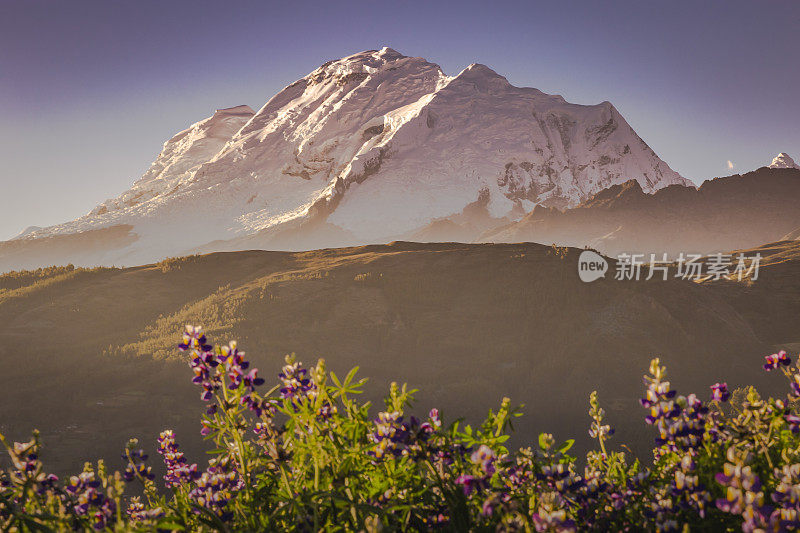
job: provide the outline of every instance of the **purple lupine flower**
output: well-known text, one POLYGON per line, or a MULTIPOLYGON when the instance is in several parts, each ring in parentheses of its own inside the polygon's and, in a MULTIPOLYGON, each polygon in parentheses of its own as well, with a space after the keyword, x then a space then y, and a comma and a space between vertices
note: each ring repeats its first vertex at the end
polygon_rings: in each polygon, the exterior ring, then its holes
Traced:
POLYGON ((572 532, 576 531, 576 525, 574 521, 567 516, 566 503, 561 495, 557 493, 553 493, 545 495, 540 502, 536 510, 532 515, 535 530, 538 532, 549 532, 553 531, 562 532, 572 532))
POLYGON ((657 446, 666 446, 673 451, 681 451, 695 448, 701 444, 705 434, 708 409, 693 393, 686 397, 680 396, 676 397, 675 391, 671 390, 669 382, 662 379, 665 374, 664 368, 658 366, 658 360, 654 360, 651 365, 651 373, 655 376, 644 378, 647 385, 646 397, 641 400, 642 405, 650 409, 650 413, 645 419, 647 423, 655 425, 658 431, 658 435, 655 440, 657 446))
POLYGON ((162 508, 158 507, 153 509, 147 509, 143 503, 141 503, 139 497, 133 497, 126 510, 126 512, 132 521, 137 522, 143 522, 149 520, 155 520, 164 516, 165 514, 162 508))
POLYGON ((472 475, 462 474, 456 478, 455 482, 457 485, 461 485, 465 496, 471 495, 481 483, 481 480, 472 475))
POLYGON ((800 432, 800 417, 792 414, 788 414, 784 417, 789 426, 789 429, 794 433, 800 432))
POLYGON ((765 356, 766 363, 762 366, 765 370, 770 371, 778 368, 781 366, 789 366, 791 363, 791 359, 783 349, 777 353, 765 356))
POLYGON ((407 427, 403 423, 403 418, 402 413, 398 411, 392 412, 380 412, 375 422, 375 431, 369 435, 370 440, 376 445, 366 453, 378 459, 381 459, 388 454, 395 456, 401 455, 405 449, 408 443, 408 432, 407 427))
POLYGON ((197 477, 196 486, 189 493, 189 497, 198 505, 212 512, 222 521, 228 521, 233 517, 233 513, 229 508, 228 504, 243 486, 243 482, 235 471, 227 471, 224 467, 210 466, 207 470, 197 477))
POLYGON ((677 469, 674 471, 671 486, 672 495, 680 500, 683 505, 693 509, 703 518, 706 513, 706 508, 712 499, 710 494, 701 482, 696 470, 697 466, 690 452, 682 457, 677 469))
POLYGON ((334 416, 338 411, 337 407, 333 405, 326 401, 320 408, 317 414, 317 418, 321 421, 327 420, 334 416))
POLYGON ((185 325, 185 332, 183 336, 183 342, 178 345, 178 347, 181 351, 194 350, 201 352, 211 351, 212 347, 206 343, 206 336, 202 333, 202 329, 203 328, 189 325, 185 325))
POLYGON ((535 477, 560 493, 564 493, 577 490, 585 484, 583 479, 572 470, 572 466, 564 463, 557 463, 553 464, 546 464, 541 467, 541 471, 535 477))
POLYGON ((770 528, 774 531, 792 531, 800 529, 800 478, 800 464, 795 463, 790 465, 785 465, 780 469, 774 468, 775 479, 779 480, 771 497, 772 501, 776 504, 776 508, 770 516, 770 528))
POLYGON ((167 472, 164 477, 166 487, 172 487, 179 486, 188 481, 197 479, 200 475, 196 464, 188 465, 185 457, 183 453, 179 451, 179 446, 176 442, 173 430, 166 430, 159 435, 157 440, 159 447, 158 451, 163 457, 167 472))
POLYGON ((429 411, 428 420, 421 425, 420 429, 427 434, 432 434, 443 426, 440 418, 439 409, 434 408, 429 411))
POLYGON ((491 517, 493 514, 498 502, 494 498, 490 497, 483 502, 481 509, 481 515, 485 517, 491 517))
POLYGON ((121 458, 127 462, 125 470, 123 474, 123 479, 127 482, 131 482, 138 477, 142 479, 148 479, 152 480, 156 477, 152 472, 152 468, 144 464, 148 457, 144 450, 134 448, 136 441, 131 441, 128 446, 126 453, 121 458))
POLYGON ((471 456, 472 462, 480 466, 484 473, 490 476, 495 472, 494 463, 496 459, 496 455, 492 449, 485 445, 481 445, 471 456))
POLYGON ((36 434, 32 440, 24 443, 14 442, 12 448, 9 450, 14 470, 10 471, 12 480, 24 483, 28 481, 32 482, 39 492, 46 492, 47 487, 42 486, 42 482, 48 478, 42 471, 43 466, 39 458, 39 448, 38 437, 36 434))
POLYGON ((730 393, 726 382, 720 383, 718 382, 711 386, 712 392, 712 401, 725 402, 730 398, 730 393))
POLYGON ((800 373, 794 373, 791 378, 790 383, 791 392, 792 396, 796 397, 800 397, 800 373))
POLYGON ((211 401, 215 392, 221 387, 221 380, 214 369, 219 364, 211 351, 203 352, 194 351, 190 365, 192 368, 194 375, 192 382, 202 387, 201 399, 204 401, 211 401))
POLYGON ((297 399, 303 398, 310 393, 315 390, 315 386, 308 376, 308 371, 302 367, 302 363, 298 362, 287 362, 279 376, 283 386, 280 390, 281 398, 297 399))
POLYGON ((254 391, 256 386, 263 385, 265 381, 263 378, 259 378, 257 375, 258 370, 254 368, 249 372, 243 376, 242 380, 245 385, 251 392, 254 391))
MULTIPOLYGON (((244 359, 244 352, 239 351, 235 341, 231 341, 228 346, 223 346, 220 350, 221 352, 218 358, 219 363, 223 365, 229 380, 228 388, 234 390, 238 388, 247 374, 244 372, 249 368, 250 362, 244 359)), ((253 391, 253 380, 258 378, 256 377, 257 371, 250 375, 250 384, 249 388, 253 391)))
POLYGON ((606 437, 613 435, 615 431, 610 425, 605 425, 600 423, 596 421, 593 421, 590 426, 588 433, 591 438, 606 437))
POLYGON ((716 504, 717 508, 728 513, 740 515, 743 519, 742 530, 747 531, 765 530, 772 514, 772 509, 764 504, 764 494, 761 490, 762 485, 758 475, 753 472, 750 466, 742 463, 748 459, 739 457, 735 448, 731 447, 727 453, 728 462, 724 464, 723 471, 716 474, 715 478, 718 483, 726 488, 725 497, 717 499, 716 504))
POLYGON ((101 483, 95 476, 94 472, 85 471, 77 476, 71 476, 65 487, 67 494, 72 497, 71 506, 75 516, 91 516, 94 529, 104 529, 115 521, 116 513, 116 504, 114 500, 106 496, 101 490, 101 483))

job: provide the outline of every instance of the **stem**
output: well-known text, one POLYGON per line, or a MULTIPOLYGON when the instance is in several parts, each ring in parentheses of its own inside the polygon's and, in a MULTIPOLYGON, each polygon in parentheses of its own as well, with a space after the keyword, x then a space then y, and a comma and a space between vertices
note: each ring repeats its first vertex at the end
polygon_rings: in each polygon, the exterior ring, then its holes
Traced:
MULTIPOLYGON (((225 378, 223 375, 222 380, 222 385, 223 397, 225 401, 223 408, 227 422, 228 430, 232 435, 236 444, 242 476, 244 480, 245 495, 248 502, 252 502, 251 486, 250 479, 243 441, 235 419, 228 409, 224 407, 229 403, 228 389, 225 383, 225 378)), ((255 520, 251 512, 246 514, 251 515, 246 518, 249 520, 255 520)), ((238 401, 233 409, 238 412, 238 401)))

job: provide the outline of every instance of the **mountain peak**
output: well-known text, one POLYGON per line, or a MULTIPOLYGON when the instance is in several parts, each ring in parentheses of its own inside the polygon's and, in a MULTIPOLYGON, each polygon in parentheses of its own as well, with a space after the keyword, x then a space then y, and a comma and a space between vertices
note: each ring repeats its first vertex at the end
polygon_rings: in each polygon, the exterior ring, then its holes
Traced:
POLYGON ((500 90, 511 86, 507 79, 485 65, 477 63, 472 63, 452 79, 458 82, 467 83, 476 87, 481 92, 490 92, 491 89, 500 90))
POLYGON ((74 233, 117 225, 130 225, 137 236, 135 247, 116 250, 102 260, 108 262, 124 257, 129 264, 155 260, 216 241, 229 241, 225 246, 250 246, 280 246, 294 249, 324 247, 347 243, 381 242, 416 233, 430 223, 462 212, 478 200, 490 219, 516 219, 540 205, 557 208, 574 207, 604 189, 634 179, 616 193, 635 196, 685 182, 645 144, 609 103, 590 106, 574 104, 532 88, 517 88, 488 66, 474 62, 454 77, 446 76, 438 65, 420 57, 408 57, 385 46, 328 61, 273 96, 256 114, 246 105, 223 109, 171 137, 149 169, 131 188, 74 221, 37 231, 35 236, 74 233))
POLYGON ((798 165, 786 152, 781 152, 774 158, 768 168, 791 168, 800 169, 800 165, 798 165))
POLYGON ((379 50, 377 54, 384 57, 394 57, 399 58, 406 57, 405 55, 392 48, 384 46, 381 50, 379 50))
POLYGON ((495 71, 489 67, 483 64, 477 63, 472 63, 461 72, 459 76, 465 75, 472 76, 480 76, 488 78, 498 78, 507 81, 506 78, 499 74, 495 71))

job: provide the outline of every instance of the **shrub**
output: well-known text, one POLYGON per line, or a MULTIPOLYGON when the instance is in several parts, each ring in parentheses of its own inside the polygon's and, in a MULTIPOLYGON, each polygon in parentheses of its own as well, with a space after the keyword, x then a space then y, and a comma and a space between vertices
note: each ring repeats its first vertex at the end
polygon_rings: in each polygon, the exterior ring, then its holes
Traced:
POLYGON ((39 458, 40 442, 36 432, 30 442, 9 444, 2 435, 13 465, 0 479, 0 530, 7 531, 90 529, 103 530, 310 530, 455 530, 596 531, 675 530, 785 531, 797 529, 800 500, 800 417, 796 409, 800 392, 800 371, 783 351, 766 357, 765 370, 780 372, 790 380, 787 397, 763 399, 752 388, 732 396, 724 382, 712 385, 709 399, 675 394, 658 359, 651 363, 641 404, 647 409, 646 422, 654 427, 656 436, 653 459, 647 466, 609 447, 612 430, 594 392, 590 398, 590 436, 598 443, 581 464, 569 452, 572 442, 557 443, 550 434, 541 434, 536 445, 511 453, 506 447, 512 421, 519 413, 506 398, 478 427, 444 422, 436 408, 420 419, 407 414, 415 391, 392 383, 382 411, 372 418, 369 404, 357 401, 365 380, 356 378, 357 368, 342 378, 327 370, 323 359, 309 370, 289 355, 275 386, 263 393, 264 382, 233 341, 225 346, 210 346, 200 328, 187 326, 180 349, 190 354, 192 372, 206 406, 200 430, 214 446, 211 459, 205 467, 190 461, 180 450, 176 435, 168 429, 158 437, 158 452, 167 467, 160 491, 145 453, 134 439, 125 447, 123 472, 110 473, 101 461, 63 482, 45 471, 39 458))

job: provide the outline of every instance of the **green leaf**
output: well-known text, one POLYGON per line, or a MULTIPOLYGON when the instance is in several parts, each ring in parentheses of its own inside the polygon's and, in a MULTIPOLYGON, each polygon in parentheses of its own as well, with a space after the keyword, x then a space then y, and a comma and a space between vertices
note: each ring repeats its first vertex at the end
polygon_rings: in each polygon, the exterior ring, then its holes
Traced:
POLYGON ((547 449, 547 442, 546 433, 541 433, 538 438, 538 442, 540 449, 545 450, 547 449))
POLYGON ((570 449, 571 449, 574 444, 574 439, 569 439, 563 443, 558 449, 557 451, 561 453, 564 453, 570 449))
POLYGON ((156 526, 159 529, 167 529, 173 531, 184 531, 185 527, 181 524, 166 520, 168 521, 159 521, 156 526))

